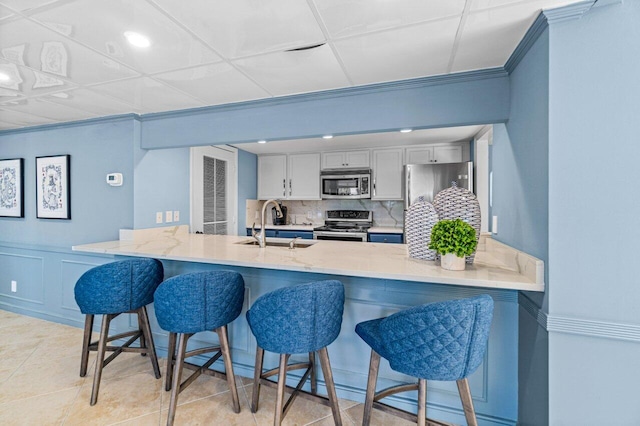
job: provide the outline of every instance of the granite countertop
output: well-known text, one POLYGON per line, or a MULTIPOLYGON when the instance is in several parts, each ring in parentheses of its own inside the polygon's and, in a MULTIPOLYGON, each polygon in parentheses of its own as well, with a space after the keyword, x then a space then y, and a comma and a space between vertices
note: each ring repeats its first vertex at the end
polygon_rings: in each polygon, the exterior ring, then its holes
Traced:
MULTIPOLYGON (((73 246, 74 251, 127 256, 150 257, 161 259, 307 272, 455 285, 544 292, 544 265, 542 261, 489 238, 481 238, 474 265, 467 265, 466 271, 445 271, 435 262, 409 258, 405 244, 392 244, 315 240, 306 242, 312 245, 306 248, 270 247, 262 248, 252 245, 239 244, 253 239, 245 236, 221 236, 188 233, 188 225, 121 232, 121 240, 73 246)), ((268 242, 282 240, 287 244, 290 239, 267 238, 268 242)))
MULTIPOLYGON (((300 231, 313 231, 314 227, 322 226, 320 225, 300 225, 296 224, 280 225, 270 225, 266 224, 265 229, 285 230, 300 231)), ((260 229, 260 225, 256 223, 255 229, 260 229)), ((251 228, 251 226, 247 226, 247 228, 251 228)))

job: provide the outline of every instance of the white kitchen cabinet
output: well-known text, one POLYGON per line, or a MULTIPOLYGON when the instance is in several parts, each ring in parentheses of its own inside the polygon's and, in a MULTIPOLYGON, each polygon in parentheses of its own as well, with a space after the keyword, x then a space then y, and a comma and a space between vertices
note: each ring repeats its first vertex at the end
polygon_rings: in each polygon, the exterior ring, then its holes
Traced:
POLYGON ((320 153, 308 153, 307 154, 275 155, 258 156, 258 199, 264 200, 273 198, 278 199, 301 200, 320 200, 320 153))
POLYGON ((361 168, 370 168, 370 155, 368 150, 361 150, 359 151, 348 151, 326 152, 322 153, 322 170, 328 169, 361 168))
POLYGON ((289 190, 287 198, 297 200, 320 200, 320 155, 317 153, 307 153, 305 154, 292 154, 288 156, 288 178, 289 190))
POLYGON ((392 149, 386 149, 372 150, 373 163, 372 172, 372 200, 403 200, 403 150, 402 148, 394 148, 392 149))
POLYGON ((463 148, 461 144, 449 144, 445 145, 423 146, 410 147, 406 148, 406 164, 446 163, 459 162, 463 161, 463 148))

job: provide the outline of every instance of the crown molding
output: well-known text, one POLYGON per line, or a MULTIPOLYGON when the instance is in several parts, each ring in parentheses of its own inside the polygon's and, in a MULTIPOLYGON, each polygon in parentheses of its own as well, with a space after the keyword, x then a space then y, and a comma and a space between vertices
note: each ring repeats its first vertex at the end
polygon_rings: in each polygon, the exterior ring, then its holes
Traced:
POLYGON ((140 120, 139 114, 129 113, 127 114, 123 114, 111 116, 91 118, 89 119, 66 122, 62 122, 25 127, 14 129, 0 130, 0 136, 38 131, 44 131, 57 129, 90 125, 101 123, 125 121, 130 120, 140 120))
POLYGON ((546 16, 548 24, 553 24, 575 19, 579 19, 594 6, 597 0, 587 0, 581 2, 553 9, 543 10, 542 13, 546 16))

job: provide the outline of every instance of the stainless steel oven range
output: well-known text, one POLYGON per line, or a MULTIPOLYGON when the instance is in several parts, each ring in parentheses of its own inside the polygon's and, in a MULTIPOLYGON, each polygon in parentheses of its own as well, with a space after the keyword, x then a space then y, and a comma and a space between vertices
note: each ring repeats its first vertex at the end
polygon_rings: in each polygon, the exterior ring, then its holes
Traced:
POLYGON ((367 231, 372 225, 372 211, 350 210, 331 210, 325 212, 325 226, 314 228, 313 235, 313 239, 324 240, 353 241, 358 241, 367 242, 367 231))

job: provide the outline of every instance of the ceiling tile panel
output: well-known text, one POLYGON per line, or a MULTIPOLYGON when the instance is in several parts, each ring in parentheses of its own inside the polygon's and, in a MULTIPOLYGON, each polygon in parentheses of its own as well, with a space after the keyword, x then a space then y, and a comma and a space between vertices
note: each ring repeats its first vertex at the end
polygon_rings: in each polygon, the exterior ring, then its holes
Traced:
POLYGON ((234 58, 262 53, 299 47, 324 41, 324 36, 313 14, 306 1, 294 0, 194 0, 183 2, 172 0, 153 0, 161 7, 185 25, 226 58, 234 58))
POLYGON ((506 62, 542 9, 554 4, 559 4, 559 0, 536 0, 532 1, 520 2, 510 6, 496 8, 470 13, 463 28, 453 64, 452 72, 458 72, 470 70, 503 66, 506 62))
POLYGON ((351 85, 328 44, 313 49, 289 52, 280 52, 238 60, 233 62, 275 96, 332 89, 351 85))
POLYGON ((0 72, 11 77, 9 81, 0 81, 0 103, 7 97, 34 96, 39 96, 48 93, 77 87, 56 75, 35 70, 0 59, 0 72))
POLYGON ((67 36, 100 52, 113 60, 123 63, 143 73, 153 73, 220 61, 220 57, 209 48, 175 23, 163 13, 145 1, 117 0, 102 1, 86 0, 79 0, 29 16, 34 19, 67 36), (128 42, 123 34, 127 31, 134 31, 149 38, 151 45, 147 48, 135 47, 128 42))
POLYGON ((103 95, 112 97, 132 106, 140 113, 148 113, 183 109, 204 106, 203 103, 176 90, 160 82, 148 77, 142 77, 133 79, 110 83, 105 84, 92 87, 91 89, 103 95))
POLYGON ((14 123, 14 127, 25 127, 46 124, 54 123, 56 121, 38 116, 17 111, 5 106, 0 104, 0 122, 9 123, 14 123))
POLYGON ((431 23, 422 24, 400 29, 387 31, 336 41, 335 46, 346 68, 347 73, 355 84, 364 84, 405 79, 446 73, 460 18, 452 18, 431 23))
POLYGON ((220 63, 155 75, 154 77, 195 97, 208 105, 245 101, 260 98, 270 97, 269 93, 264 90, 232 66, 226 63, 220 63))
POLYGON ((54 121, 71 121, 95 117, 97 115, 86 111, 61 105, 55 105, 40 98, 34 98, 0 104, 1 109, 31 114, 54 121))
POLYGON ((465 0, 398 0, 394 1, 382 0, 314 0, 316 6, 332 38, 344 37, 426 21, 430 21, 462 14, 465 4, 465 0))
POLYGON ((89 89, 78 88, 78 89, 59 92, 43 96, 42 99, 54 104, 82 110, 98 116, 106 116, 137 112, 132 106, 119 101, 108 96, 99 94, 89 89))
POLYGON ((139 75, 132 70, 85 47, 80 45, 57 33, 25 19, 0 21, 0 52, 4 58, 11 62, 28 67, 47 76, 60 80, 69 80, 81 85, 115 80, 139 75))
POLYGON ((547 0, 543 2, 534 1, 530 0, 472 0, 470 10, 473 11, 508 5, 513 5, 517 3, 526 3, 530 6, 545 8, 553 8, 575 3, 578 1, 574 0, 547 0), (545 3, 541 6, 536 5, 538 3, 545 3))

